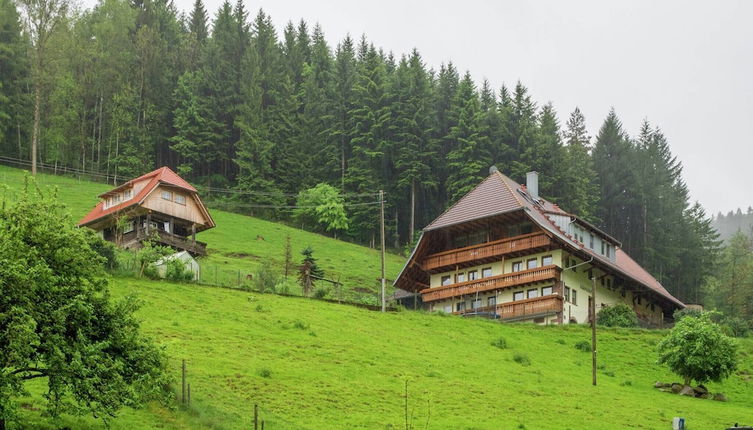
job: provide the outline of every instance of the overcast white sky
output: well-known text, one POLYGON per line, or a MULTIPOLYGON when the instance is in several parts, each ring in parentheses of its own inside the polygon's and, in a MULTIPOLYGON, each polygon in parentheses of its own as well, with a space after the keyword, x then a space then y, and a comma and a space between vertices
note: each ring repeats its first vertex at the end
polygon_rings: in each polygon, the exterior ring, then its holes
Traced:
MULTIPOLYGON (((259 0, 245 2, 252 16, 261 8, 271 15, 279 30, 288 20, 320 23, 332 47, 348 33, 358 38, 363 32, 375 45, 399 55, 418 47, 428 66, 437 69, 442 62, 453 61, 461 72, 468 69, 478 81, 486 77, 495 88, 522 80, 540 105, 552 101, 563 124, 576 105, 585 113, 592 137, 613 105, 631 135, 636 135, 644 117, 662 129, 683 165, 692 198, 701 202, 710 214, 753 205, 753 192, 749 185, 753 147, 753 1, 549 1, 399 1, 391 0, 361 1, 259 0)), ((205 0, 208 12, 213 16, 223 0, 205 0)), ((174 0, 179 9, 188 12, 194 0, 174 0)))

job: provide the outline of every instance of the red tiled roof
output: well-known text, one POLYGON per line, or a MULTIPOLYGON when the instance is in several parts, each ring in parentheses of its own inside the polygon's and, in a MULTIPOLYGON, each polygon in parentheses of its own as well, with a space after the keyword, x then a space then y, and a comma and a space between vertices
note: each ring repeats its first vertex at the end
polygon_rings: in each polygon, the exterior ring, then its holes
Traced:
POLYGON ((104 197, 114 193, 131 187, 136 183, 149 179, 149 182, 131 199, 105 209, 103 200, 78 223, 78 226, 84 226, 108 215, 141 203, 148 194, 160 183, 164 183, 181 188, 193 193, 197 193, 196 189, 170 169, 165 166, 160 168, 129 181, 99 196, 104 197))
MULTIPOLYGON (((546 214, 571 215, 552 203, 540 198, 536 203, 529 197, 525 186, 517 183, 500 172, 494 172, 426 227, 423 231, 429 231, 494 215, 515 210, 523 209, 530 218, 542 228, 550 232, 569 247, 587 254, 604 265, 608 266, 662 296, 678 306, 684 307, 683 303, 674 297, 650 274, 621 249, 616 248, 615 260, 611 260, 595 252, 565 233, 546 214)), ((407 267, 412 259, 418 257, 413 254, 405 266, 407 267)), ((404 268, 398 279, 403 275, 404 268)))

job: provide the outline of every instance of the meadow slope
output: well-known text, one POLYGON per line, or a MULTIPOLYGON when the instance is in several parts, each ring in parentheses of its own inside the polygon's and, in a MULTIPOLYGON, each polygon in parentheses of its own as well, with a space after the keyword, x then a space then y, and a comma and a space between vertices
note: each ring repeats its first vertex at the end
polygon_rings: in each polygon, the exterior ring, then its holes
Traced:
MULTIPOLYGON (((153 428, 157 419, 166 428, 248 429, 254 403, 260 404, 267 429, 370 429, 405 428, 404 407, 405 380, 409 382, 409 413, 416 428, 443 429, 666 429, 674 415, 686 417, 691 429, 721 429, 736 422, 753 421, 753 341, 741 341, 741 371, 723 383, 708 384, 712 392, 723 392, 731 399, 727 403, 681 397, 656 391, 652 383, 679 379, 655 364, 655 345, 664 333, 657 331, 618 329, 600 330, 599 386, 591 386, 590 354, 574 348, 576 342, 590 339, 590 331, 584 326, 548 327, 509 324, 408 311, 387 314, 314 300, 207 287, 130 279, 113 279, 112 290, 115 297, 136 293, 145 303, 140 312, 145 332, 166 347, 173 375, 178 379, 181 360, 186 358, 193 402, 191 413, 172 411, 153 405, 144 411, 129 411, 113 423, 115 428, 153 428), (503 337, 508 347, 502 350, 491 344, 503 337)), ((91 423, 91 419, 72 422, 91 423)))
MULTIPOLYGON (((216 222, 217 227, 198 234, 197 239, 208 243, 209 256, 202 259, 202 263, 207 267, 207 278, 211 283, 216 269, 220 274, 220 281, 223 273, 235 281, 237 272, 241 279, 247 274, 256 272, 261 264, 282 270, 286 236, 290 235, 294 261, 299 262, 301 258, 300 251, 308 246, 312 246, 315 255, 326 276, 343 282, 344 297, 353 299, 363 295, 370 295, 375 301, 375 294, 378 290, 380 271, 380 255, 376 250, 276 223, 249 216, 213 209, 210 204, 210 212, 216 222)), ((56 190, 58 196, 70 209, 72 222, 76 222, 92 209, 98 201, 97 195, 110 189, 109 185, 67 177, 39 174, 36 180, 42 189, 51 192, 56 190)), ((0 183, 7 186, 11 197, 22 188, 26 171, 0 165, 0 183)), ((399 271, 404 261, 402 257, 388 253, 386 260, 387 279, 393 279, 399 271)))

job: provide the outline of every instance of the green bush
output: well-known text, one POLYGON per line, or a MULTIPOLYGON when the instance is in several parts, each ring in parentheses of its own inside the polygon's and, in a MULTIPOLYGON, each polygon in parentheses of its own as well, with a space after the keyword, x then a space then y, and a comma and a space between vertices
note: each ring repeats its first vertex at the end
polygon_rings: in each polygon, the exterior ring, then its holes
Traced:
POLYGON ((171 281, 178 282, 189 282, 193 281, 194 277, 194 273, 189 269, 183 261, 176 259, 171 259, 166 262, 165 278, 171 281))
POLYGON ((317 299, 323 299, 327 297, 328 293, 328 291, 324 288, 316 288, 314 292, 313 297, 317 299))
POLYGON ((158 271, 156 267, 153 263, 149 263, 151 264, 146 265, 143 270, 143 275, 147 278, 152 280, 156 280, 161 279, 161 278, 158 271))
POLYGON ((579 350, 585 352, 591 352, 591 343, 588 341, 582 340, 575 343, 574 347, 579 350))
POLYGON ((709 315, 704 314, 696 318, 681 318, 666 337, 661 340, 657 347, 659 354, 658 363, 667 365, 670 370, 684 378, 686 385, 690 385, 692 379, 701 384, 709 381, 720 382, 737 369, 736 355, 737 345, 735 341, 725 335, 721 327, 712 321, 709 315))
POLYGON ((513 356, 513 361, 523 366, 528 366, 532 363, 531 362, 530 358, 525 354, 521 353, 515 353, 513 356))
POLYGON ((608 327, 625 327, 629 328, 638 326, 638 319, 635 311, 626 304, 621 303, 604 308, 599 311, 597 315, 597 324, 608 327))
POLYGON ((263 264, 252 281, 256 290, 260 292, 272 292, 275 290, 275 286, 279 283, 280 276, 268 265, 263 264))
POLYGON ((505 338, 503 337, 499 337, 491 343, 491 345, 500 349, 506 349, 507 347, 507 343, 505 338))
POLYGON ((271 370, 267 368, 262 368, 258 370, 257 373, 260 377, 266 378, 270 378, 272 374, 271 370))
POLYGON ((117 269, 118 265, 118 262, 116 254, 116 249, 114 244, 103 239, 93 230, 87 228, 82 230, 85 232, 86 241, 90 248, 99 255, 104 258, 104 265, 106 269, 111 270, 117 269))
POLYGON ((676 310, 673 314, 673 318, 676 322, 680 321, 683 317, 700 317, 703 312, 699 310, 695 309, 686 308, 684 309, 680 309, 676 310))
POLYGON ((724 331, 728 336, 739 337, 748 337, 750 330, 750 325, 744 320, 738 317, 724 317, 721 322, 721 326, 724 331))

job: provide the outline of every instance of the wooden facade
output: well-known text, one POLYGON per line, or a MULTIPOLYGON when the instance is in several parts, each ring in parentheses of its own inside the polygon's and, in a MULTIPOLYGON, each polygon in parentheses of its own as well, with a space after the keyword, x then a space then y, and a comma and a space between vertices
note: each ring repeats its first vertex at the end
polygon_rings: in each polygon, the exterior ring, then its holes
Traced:
POLYGON ((214 222, 205 206, 201 201, 195 188, 167 168, 163 167, 126 183, 101 195, 102 201, 78 224, 101 232, 103 238, 125 248, 139 248, 144 241, 149 240, 179 250, 185 250, 194 255, 206 255, 206 244, 196 240, 196 234, 215 226, 214 222))

